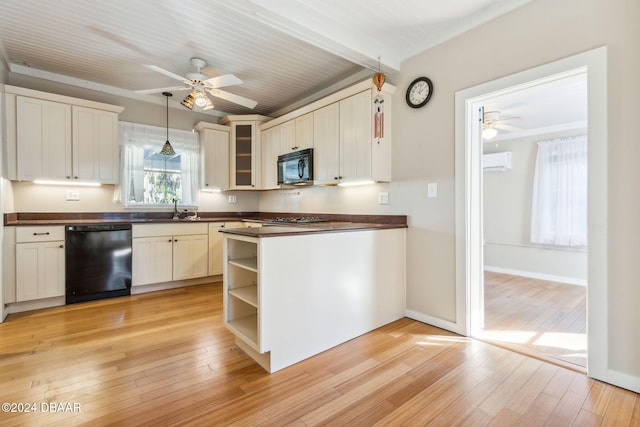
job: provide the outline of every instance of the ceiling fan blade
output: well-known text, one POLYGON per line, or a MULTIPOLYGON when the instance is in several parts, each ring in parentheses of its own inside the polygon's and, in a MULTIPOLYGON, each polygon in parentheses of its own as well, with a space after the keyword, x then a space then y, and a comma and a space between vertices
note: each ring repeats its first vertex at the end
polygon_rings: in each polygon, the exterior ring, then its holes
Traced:
POLYGON ((189 86, 178 86, 176 87, 170 87, 160 88, 150 89, 140 90, 136 90, 133 92, 140 94, 150 94, 164 92, 171 91, 175 91, 188 90, 192 88, 189 86))
POLYGON ((493 126, 497 129, 503 130, 505 131, 514 132, 523 130, 524 129, 514 126, 505 124, 497 123, 493 126))
POLYGON ((210 78, 204 81, 205 85, 210 89, 214 89, 229 86, 241 84, 244 82, 232 74, 227 74, 216 77, 210 78))
POLYGON ((206 90, 212 95, 219 98, 238 104, 247 108, 253 109, 257 104, 257 102, 247 98, 237 95, 233 94, 217 89, 210 90, 208 89, 206 90))
POLYGON ((165 75, 172 78, 180 81, 186 84, 190 84, 190 80, 178 75, 163 69, 154 65, 144 65, 148 68, 152 70, 165 75))

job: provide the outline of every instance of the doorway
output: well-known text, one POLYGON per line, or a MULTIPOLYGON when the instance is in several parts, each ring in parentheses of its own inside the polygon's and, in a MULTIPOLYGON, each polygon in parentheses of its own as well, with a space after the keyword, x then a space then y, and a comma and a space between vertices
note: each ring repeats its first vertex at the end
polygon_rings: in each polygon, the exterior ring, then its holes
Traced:
POLYGON ((467 89, 456 93, 456 271, 457 307, 456 322, 464 335, 474 335, 478 325, 484 325, 483 294, 482 289, 484 270, 482 239, 482 159, 481 128, 482 118, 477 107, 488 99, 528 85, 538 85, 581 70, 587 74, 588 104, 588 173, 589 177, 588 200, 588 218, 589 251, 587 257, 589 285, 588 290, 588 316, 587 320, 588 360, 587 372, 591 377, 607 380, 607 307, 606 303, 607 279, 606 225, 607 197, 606 48, 600 48, 467 89))
MULTIPOLYGON (((484 324, 472 324, 472 336, 524 353, 579 370, 586 369, 587 211, 586 201, 587 177, 587 71, 581 68, 556 76, 551 76, 534 85, 530 82, 506 89, 505 93, 482 100, 482 191, 482 256, 485 275, 478 281, 483 296, 484 324), (539 235, 544 228, 544 239, 539 235)), ((483 319, 471 319, 480 323, 483 319)))

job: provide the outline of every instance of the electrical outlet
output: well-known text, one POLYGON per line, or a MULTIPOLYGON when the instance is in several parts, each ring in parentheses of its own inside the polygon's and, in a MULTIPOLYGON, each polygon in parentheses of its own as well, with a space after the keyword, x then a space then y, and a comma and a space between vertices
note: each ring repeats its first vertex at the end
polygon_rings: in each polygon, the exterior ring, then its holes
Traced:
POLYGON ((237 203, 237 196, 235 195, 228 195, 228 203, 237 203))
POLYGON ((79 201, 80 199, 79 190, 67 190, 66 193, 66 201, 79 201))
POLYGON ((389 193, 387 192, 379 192, 378 195, 378 204, 383 205, 389 204, 389 193))

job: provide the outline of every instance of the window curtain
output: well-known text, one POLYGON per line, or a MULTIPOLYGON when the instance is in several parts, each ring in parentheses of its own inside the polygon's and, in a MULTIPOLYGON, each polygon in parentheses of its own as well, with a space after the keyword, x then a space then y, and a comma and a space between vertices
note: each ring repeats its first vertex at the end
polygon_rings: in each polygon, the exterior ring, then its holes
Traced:
MULTIPOLYGON (((126 206, 140 205, 143 201, 144 185, 144 149, 160 151, 166 140, 167 132, 165 128, 126 122, 119 122, 119 133, 122 150, 122 178, 120 192, 121 199, 126 206)), ((179 204, 183 206, 197 206, 199 199, 199 189, 200 165, 198 135, 193 132, 173 129, 169 129, 169 139, 176 153, 180 154, 181 162, 182 199, 179 204)))
POLYGON ((568 138, 562 138, 538 142, 538 148, 534 176, 531 227, 531 242, 537 244, 572 247, 583 247, 587 245, 587 136, 577 136, 568 138))

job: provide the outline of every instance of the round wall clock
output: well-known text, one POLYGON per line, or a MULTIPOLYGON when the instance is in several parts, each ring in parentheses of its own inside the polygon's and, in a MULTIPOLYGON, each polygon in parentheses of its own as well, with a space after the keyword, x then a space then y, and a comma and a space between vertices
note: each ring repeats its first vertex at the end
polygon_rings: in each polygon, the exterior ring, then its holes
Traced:
POLYGON ((413 108, 420 108, 427 104, 431 97, 433 92, 433 85, 430 79, 426 77, 418 77, 409 84, 406 94, 406 101, 409 106, 413 108))

